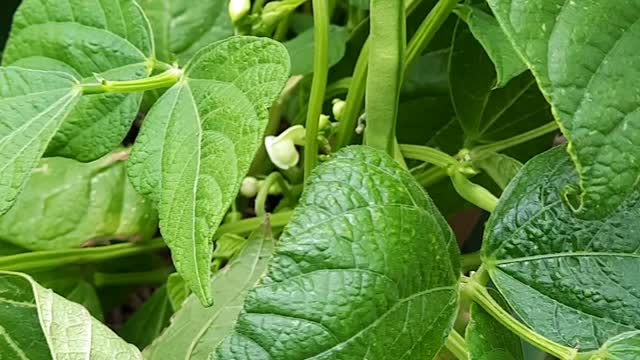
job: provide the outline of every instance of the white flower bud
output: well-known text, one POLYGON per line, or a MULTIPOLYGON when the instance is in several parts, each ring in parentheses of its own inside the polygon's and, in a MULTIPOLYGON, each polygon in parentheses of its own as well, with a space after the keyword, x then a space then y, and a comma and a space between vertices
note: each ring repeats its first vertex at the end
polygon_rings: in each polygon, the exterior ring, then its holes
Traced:
POLYGON ((321 114, 319 118, 319 129, 322 130, 330 127, 331 125, 330 117, 326 115, 322 114, 321 114))
POLYGON ((332 112, 335 119, 340 121, 345 107, 346 106, 346 102, 340 99, 333 99, 332 104, 333 104, 332 108, 332 112))
POLYGON ((242 19, 249 11, 251 7, 251 3, 250 0, 230 0, 228 8, 229 15, 233 23, 236 23, 242 19))
POLYGON ((297 165, 301 156, 294 145, 303 145, 306 131, 304 127, 300 125, 294 125, 278 136, 267 136, 265 139, 265 147, 270 158, 274 165, 281 169, 286 170, 297 165))
POLYGON ((243 179, 240 190, 241 195, 247 198, 252 198, 256 196, 259 190, 259 181, 254 177, 248 176, 243 179))

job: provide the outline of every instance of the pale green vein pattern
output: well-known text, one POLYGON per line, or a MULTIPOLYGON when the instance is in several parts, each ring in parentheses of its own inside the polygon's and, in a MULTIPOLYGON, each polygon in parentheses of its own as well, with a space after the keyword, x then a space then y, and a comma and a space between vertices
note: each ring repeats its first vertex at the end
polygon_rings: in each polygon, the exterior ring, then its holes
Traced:
POLYGON ((440 215, 434 211, 432 202, 408 172, 383 152, 367 147, 349 147, 334 155, 333 159, 317 167, 309 179, 299 204, 278 243, 267 274, 247 296, 233 334, 224 340, 213 355, 214 359, 283 359, 346 359, 350 360, 411 359, 431 359, 437 354, 450 330, 457 311, 458 254, 452 253, 452 233, 440 215))
POLYGON ((539 333, 563 345, 586 351, 596 350, 612 337, 628 331, 640 330, 640 278, 637 274, 640 269, 640 191, 636 188, 613 214, 600 220, 585 220, 578 217, 565 202, 561 193, 566 186, 576 182, 578 177, 564 148, 556 148, 531 159, 511 182, 503 194, 497 207, 487 224, 482 252, 483 263, 497 287, 513 309, 525 323, 539 333))
POLYGON ((273 251, 275 243, 267 223, 251 235, 241 253, 222 270, 214 275, 211 281, 212 293, 215 301, 213 306, 208 308, 203 307, 198 298, 193 295, 189 296, 180 309, 172 318, 170 327, 144 351, 145 358, 152 360, 173 359, 206 360, 215 347, 230 333, 241 310, 244 299, 248 291, 258 282, 265 272, 273 251))
POLYGON ((535 76, 540 86, 552 105, 556 117, 570 145, 568 150, 580 176, 579 184, 581 188, 574 191, 582 193, 573 206, 580 215, 587 218, 602 218, 612 213, 634 190, 640 176, 640 90, 637 81, 640 77, 640 2, 631 0, 488 0, 498 21, 535 76))
MULTIPOLYGON (((3 64, 35 69, 67 72, 79 81, 95 82, 95 73, 108 80, 130 80, 143 78, 149 75, 153 66, 153 40, 149 25, 142 11, 134 0, 23 0, 15 15, 11 33, 3 55, 3 64)), ((126 94, 97 94, 83 97, 48 146, 47 155, 69 157, 84 161, 94 160, 104 155, 119 145, 127 133, 137 113, 143 93, 126 94)))
MULTIPOLYGON (((602 347, 596 354, 588 358, 590 360, 640 360, 640 331, 635 331, 622 334, 611 339, 606 343, 602 347)), ((585 357, 579 357, 579 360, 587 358, 585 357)))
POLYGON ((234 29, 228 14, 228 0, 139 0, 140 4, 149 18, 154 34, 156 45, 156 56, 163 61, 171 62, 175 59, 182 64, 187 63, 196 52, 212 43, 229 37, 234 34, 234 29))
POLYGON ((248 170, 255 153, 261 144, 264 130, 268 120, 268 109, 278 96, 288 77, 290 65, 287 50, 279 43, 266 38, 234 37, 214 44, 200 51, 186 67, 184 78, 166 92, 150 111, 138 137, 129 162, 129 174, 135 189, 158 204, 161 232, 172 252, 172 257, 177 270, 189 286, 204 304, 210 304, 209 278, 213 235, 230 204, 238 192, 240 183, 248 170))
POLYGON ((80 97, 80 91, 75 80, 67 74, 23 69, 12 67, 0 69, 0 214, 6 212, 12 205, 23 188, 49 143, 80 97))
POLYGON ((132 345, 126 343, 100 322, 92 318, 86 309, 40 286, 28 276, 20 273, 0 272, 0 357, 8 359, 89 359, 93 360, 122 359, 142 359, 140 352, 132 345))
POLYGON ((124 161, 128 154, 123 151, 112 153, 92 163, 81 163, 71 159, 59 158, 45 158, 39 162, 15 204, 8 212, 0 217, 0 241, 9 242, 29 250, 51 250, 67 248, 78 248, 89 240, 116 239, 146 240, 151 238, 157 230, 157 214, 150 201, 146 200, 135 191, 127 179, 124 161))

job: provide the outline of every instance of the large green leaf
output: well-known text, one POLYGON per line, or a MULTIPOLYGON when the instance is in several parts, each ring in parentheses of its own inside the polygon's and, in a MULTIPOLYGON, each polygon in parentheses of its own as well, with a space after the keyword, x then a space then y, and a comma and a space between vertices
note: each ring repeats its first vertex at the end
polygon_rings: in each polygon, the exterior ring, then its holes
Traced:
POLYGON ((214 358, 221 359, 431 359, 437 354, 450 330, 457 311, 457 287, 459 268, 453 235, 429 198, 406 170, 385 154, 370 147, 349 147, 336 154, 332 160, 320 165, 309 179, 301 199, 277 246, 267 274, 248 295, 233 333, 217 348, 214 358))
POLYGON ((203 307, 198 298, 194 295, 189 296, 180 309, 172 318, 170 327, 149 347, 145 351, 145 357, 150 360, 157 359, 207 359, 214 348, 230 333, 241 310, 244 299, 249 290, 256 285, 265 272, 274 248, 274 241, 268 224, 264 224, 262 228, 255 231, 250 237, 240 254, 228 265, 211 279, 211 287, 215 302, 213 306, 208 308, 203 307))
POLYGON ((497 19, 534 74, 553 107, 557 119, 569 143, 568 150, 580 176, 581 193, 573 207, 580 215, 589 218, 603 217, 613 211, 634 191, 640 175, 640 95, 636 81, 640 76, 640 58, 637 53, 640 43, 640 2, 625 0, 586 0, 576 1, 554 0, 488 0, 497 19))
POLYGON ((79 247, 89 240, 100 239, 134 239, 145 240, 154 235, 157 227, 157 215, 151 204, 136 193, 126 177, 124 160, 127 156, 126 152, 117 152, 91 163, 80 163, 74 160, 61 158, 47 158, 41 160, 13 207, 5 214, 0 217, 0 241, 5 241, 32 250, 49 250, 79 247))
POLYGON ((129 173, 132 183, 140 193, 150 198, 158 205, 161 232, 172 252, 172 257, 177 270, 189 286, 204 304, 210 304, 209 278, 213 235, 235 196, 255 154, 262 142, 262 136, 268 121, 268 109, 278 96, 288 77, 290 65, 287 52, 283 45, 270 39, 249 37, 233 37, 214 44, 198 53, 186 67, 184 77, 175 86, 168 90, 150 111, 142 127, 129 162, 129 173))
MULTIPOLYGON (((465 337, 469 354, 469 360, 524 360, 522 345, 519 337, 502 325, 479 305, 473 302, 470 309, 470 320, 466 330, 465 337)), ((491 290, 491 294, 502 305, 506 305, 499 295, 495 290, 491 290)))
POLYGON ((497 80, 495 68, 491 60, 464 22, 459 21, 455 31, 449 69, 451 98, 459 121, 464 131, 465 143, 468 147, 481 143, 488 143, 514 136, 547 123, 553 121, 549 105, 537 87, 535 80, 529 72, 515 78, 502 88, 496 89, 497 80))
MULTIPOLYGON (((3 65, 12 65, 35 69, 67 72, 79 81, 96 82, 95 74, 109 80, 130 80, 143 78, 149 75, 153 67, 153 44, 149 24, 135 0, 88 1, 24 0, 15 15, 11 34, 3 56, 3 65)), ((48 146, 47 154, 51 156, 63 156, 85 161, 95 160, 118 146, 127 133, 137 113, 142 97, 141 93, 127 94, 104 94, 84 96, 48 146)))
POLYGON ((496 19, 479 8, 468 5, 464 5, 458 8, 459 15, 466 22, 475 38, 479 41, 494 64, 496 73, 496 82, 495 87, 503 87, 512 79, 526 71, 527 67, 517 53, 509 41, 506 35, 499 25, 496 19))
POLYGON ((79 99, 81 92, 73 78, 63 73, 29 70, 12 67, 4 68, 0 67, 0 215, 10 208, 23 188, 52 138, 79 99))
MULTIPOLYGON (((284 44, 289 52, 291 59, 291 75, 306 75, 313 72, 314 52, 314 31, 312 27, 284 44)), ((329 66, 333 66, 341 60, 345 53, 347 37, 347 32, 345 28, 339 26, 331 25, 329 29, 329 34, 330 38, 328 56, 329 66)))
POLYGON ((621 333, 640 329, 640 279, 637 275, 640 265, 640 221, 640 190, 629 194, 621 206, 608 217, 600 220, 585 220, 576 216, 564 199, 562 191, 566 186, 579 180, 570 159, 563 148, 556 148, 529 161, 507 187, 487 225, 482 252, 483 263, 496 285, 513 309, 526 324, 541 334, 561 344, 584 351, 597 349, 610 338, 621 333))
POLYGON ((28 276, 20 273, 0 272, 0 287, 2 291, 0 299, 0 357, 8 359, 55 359, 80 358, 96 360, 119 359, 142 359, 141 354, 134 346, 126 343, 104 325, 91 317, 86 309, 42 287, 28 276))
POLYGON ((196 52, 214 42, 230 37, 234 34, 234 29, 228 14, 228 0, 139 0, 140 4, 149 18, 153 30, 156 47, 156 55, 160 60, 168 62, 175 60, 182 64, 186 64, 196 52))
POLYGON ((168 297, 166 286, 162 286, 156 290, 150 298, 132 315, 118 332, 122 338, 142 349, 150 344, 154 339, 158 337, 167 325, 172 314, 171 304, 168 297))

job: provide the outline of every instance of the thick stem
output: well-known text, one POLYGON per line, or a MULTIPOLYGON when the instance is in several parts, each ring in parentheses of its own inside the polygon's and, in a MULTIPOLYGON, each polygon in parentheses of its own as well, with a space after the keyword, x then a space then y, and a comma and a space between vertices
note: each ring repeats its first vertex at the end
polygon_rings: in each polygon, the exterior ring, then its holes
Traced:
POLYGON ((171 271, 167 268, 160 268, 155 270, 143 272, 123 273, 107 273, 97 272, 93 274, 93 282, 95 286, 100 287, 112 286, 131 285, 140 285, 144 284, 151 285, 160 285, 165 283, 171 271))
POLYGON ((482 265, 482 261, 480 251, 467 254, 462 254, 460 259, 462 274, 467 273, 470 271, 476 270, 482 265))
POLYGON ((304 175, 306 180, 317 164, 318 160, 318 141, 317 137, 318 133, 319 120, 322 110, 328 75, 329 35, 329 15, 328 0, 313 0, 314 32, 314 69, 306 125, 306 132, 304 154, 304 175))
POLYGON ((89 84, 82 84, 81 87, 84 95, 92 94, 113 93, 126 93, 139 92, 170 87, 176 84, 182 77, 184 73, 180 68, 171 68, 163 73, 142 79, 123 81, 115 81, 103 80, 99 83, 89 84))
POLYGON ((407 48, 406 61, 405 63, 407 68, 421 55, 441 27, 458 3, 458 0, 440 0, 434 7, 427 16, 411 39, 407 48))
POLYGON ((458 164, 457 160, 453 157, 437 149, 425 146, 402 144, 401 143, 400 148, 405 158, 413 159, 423 161, 445 169, 450 166, 458 164))
POLYGON ((562 360, 572 360, 576 358, 577 350, 558 344, 535 332, 518 321, 514 318, 493 299, 484 286, 475 280, 477 273, 463 285, 463 293, 477 303, 493 317, 505 327, 526 341, 530 343, 539 349, 548 353, 562 360))
POLYGON ((454 170, 449 173, 454 187, 456 191, 461 197, 480 208, 492 213, 497 206, 498 200, 493 194, 483 187, 470 181, 464 174, 454 169, 454 170))
POLYGON ((469 355, 467 349, 465 340, 457 331, 452 329, 449 335, 445 341, 445 346, 457 359, 462 360, 469 360, 469 355))

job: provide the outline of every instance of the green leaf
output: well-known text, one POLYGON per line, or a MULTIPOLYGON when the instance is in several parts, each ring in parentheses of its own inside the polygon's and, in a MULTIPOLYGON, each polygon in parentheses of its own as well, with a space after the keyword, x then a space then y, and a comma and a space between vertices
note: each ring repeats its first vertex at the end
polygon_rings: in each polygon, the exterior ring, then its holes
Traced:
POLYGON ((141 349, 150 344, 155 338, 159 336, 165 327, 169 324, 169 320, 173 312, 169 300, 166 287, 162 286, 156 290, 153 294, 127 321, 119 331, 119 335, 125 340, 135 345, 141 349))
MULTIPOLYGON (((143 13, 134 0, 96 1, 24 0, 15 15, 11 33, 4 52, 3 65, 12 65, 26 68, 67 72, 77 80, 95 82, 95 73, 106 80, 132 80, 147 77, 153 68, 153 44, 148 23, 143 13)), ((137 113, 143 93, 127 94, 107 94, 84 96, 79 102, 48 146, 47 155, 70 157, 82 161, 95 160, 117 147, 125 137, 137 113)))
POLYGON ((492 153, 485 157, 479 160, 473 160, 473 165, 486 172, 496 183, 501 189, 505 189, 509 182, 513 179, 523 166, 521 162, 507 155, 495 153, 492 153))
POLYGON ((526 71, 527 67, 513 47, 506 35, 499 25, 495 18, 478 8, 467 5, 463 5, 458 8, 460 16, 467 24, 474 37, 479 41, 494 65, 497 76, 495 87, 500 88, 506 86, 509 81, 526 71))
POLYGON ((528 72, 517 77, 511 81, 504 88, 496 89, 496 72, 492 62, 464 22, 458 21, 454 37, 449 70, 451 96, 458 119, 464 131, 466 147, 471 147, 477 144, 489 143, 511 137, 553 121, 549 105, 537 87, 535 80, 528 72))
MULTIPOLYGON (((624 333, 607 341, 597 353, 589 358, 589 360, 636 360, 640 359, 640 331, 635 331, 633 332, 624 333)), ((579 356, 578 359, 582 359, 579 356)))
POLYGON ((437 354, 450 330, 457 311, 457 293, 459 269, 457 248, 450 229, 434 208, 432 202, 408 172, 386 154, 368 147, 361 146, 342 149, 329 161, 317 167, 308 181, 301 199, 277 246, 267 274, 248 295, 233 333, 217 348, 214 358, 219 359, 339 359, 431 359, 437 354))
MULTIPOLYGON (((482 308, 479 304, 473 303, 470 310, 470 321, 467 327, 465 336, 469 355, 469 360, 524 360, 521 342, 519 337, 503 326, 482 308)), ((497 292, 491 291, 493 297, 497 299, 502 306, 506 306, 505 302, 497 292)))
POLYGON ((78 304, 67 300, 48 289, 42 287, 27 275, 9 272, 0 272, 0 287, 2 291, 0 314, 0 357, 8 359, 59 359, 66 358, 115 359, 142 359, 140 352, 132 345, 126 343, 99 321, 91 317, 87 310, 78 304))
POLYGON ((640 176, 640 115, 640 97, 637 91, 637 80, 640 76, 640 58, 636 55, 640 44, 640 2, 624 0, 592 1, 535 0, 525 2, 510 0, 488 0, 497 19, 534 74, 541 88, 553 106, 554 113, 569 144, 568 150, 580 176, 577 204, 572 206, 582 217, 599 218, 611 213, 633 192, 640 176))
POLYGON ((136 193, 126 177, 125 166, 126 152, 117 152, 91 163, 80 163, 71 159, 57 158, 42 159, 28 181, 24 191, 18 198, 14 206, 5 214, 0 217, 0 240, 14 244, 30 250, 50 250, 79 247, 90 240, 113 239, 128 239, 147 240, 153 236, 157 228, 157 215, 151 204, 136 193))
POLYGON ((80 90, 73 78, 63 73, 37 71, 12 67, 0 68, 0 214, 5 213, 14 203, 18 195, 23 189, 33 169, 45 151, 47 145, 80 98, 80 90))
POLYGON ((214 44, 198 53, 186 67, 184 78, 166 92, 150 111, 142 127, 129 162, 129 175, 135 188, 158 205, 161 232, 172 252, 172 257, 178 272, 203 303, 210 304, 209 281, 213 234, 235 196, 256 152, 262 143, 262 138, 268 119, 268 109, 278 96, 288 77, 290 64, 286 49, 280 43, 265 38, 233 37, 214 44))
POLYGON ((140 0, 139 2, 150 22, 153 30, 156 47, 156 55, 159 60, 169 62, 176 60, 182 64, 186 64, 196 52, 212 43, 229 37, 234 34, 234 28, 228 14, 228 0, 140 0))
POLYGON ((640 297, 637 292, 640 286, 637 270, 640 266, 640 239, 634 235, 640 233, 640 192, 636 189, 612 215, 600 220, 587 220, 577 217, 567 204, 562 192, 567 186, 579 180, 570 159, 563 148, 557 148, 538 156, 528 162, 505 190, 495 211, 487 224, 482 252, 483 263, 497 287, 523 322, 542 335, 560 344, 584 351, 595 350, 610 338, 627 331, 640 330, 640 297))
POLYGON ((75 283, 71 290, 65 294, 60 294, 67 299, 81 305, 87 309, 91 315, 99 321, 104 321, 104 314, 103 316, 101 305, 95 289, 91 284, 85 281, 82 281, 75 283))
MULTIPOLYGON (((306 75, 313 72, 314 50, 314 31, 312 27, 284 44, 288 51, 291 58, 291 75, 306 75)), ((341 60, 345 53, 346 45, 348 34, 345 28, 335 25, 331 25, 329 29, 329 37, 331 40, 329 43, 328 59, 330 67, 336 64, 341 60)))
POLYGON ((172 318, 170 326, 149 348, 145 349, 145 357, 149 359, 208 359, 210 352, 231 332, 236 319, 242 308, 242 304, 247 293, 260 279, 264 274, 273 252, 274 243, 269 224, 265 223, 262 227, 254 232, 250 237, 242 251, 229 265, 215 274, 211 280, 211 287, 215 302, 213 306, 207 308, 203 307, 198 298, 194 295, 189 296, 180 309, 172 318))
POLYGON ((349 4, 350 5, 358 8, 362 10, 369 10, 370 5, 369 0, 348 0, 349 4))

